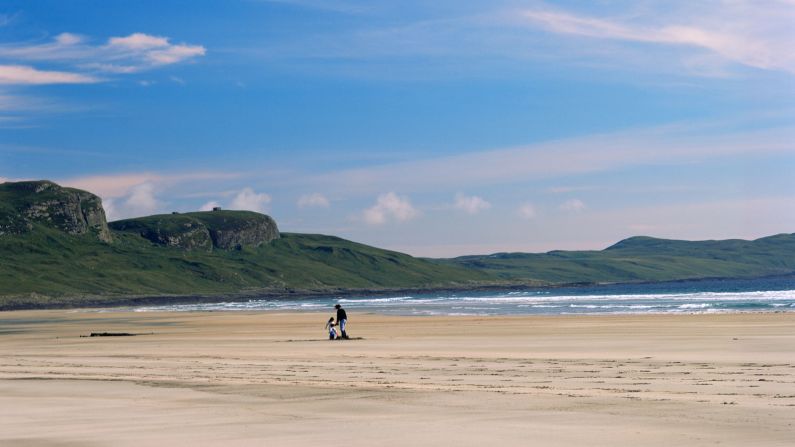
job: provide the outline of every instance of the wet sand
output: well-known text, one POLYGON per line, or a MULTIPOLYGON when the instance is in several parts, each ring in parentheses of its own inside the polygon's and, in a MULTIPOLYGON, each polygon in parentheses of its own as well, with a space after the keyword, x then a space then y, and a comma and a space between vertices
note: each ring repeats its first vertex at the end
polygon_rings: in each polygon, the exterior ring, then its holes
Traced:
POLYGON ((75 312, 61 311, 0 312, 0 445, 27 446, 311 446, 329 444, 352 446, 503 446, 668 446, 672 445, 787 446, 795 444, 795 313, 710 315, 503 317, 403 317, 351 314, 350 333, 363 340, 327 341, 323 327, 328 314, 75 312), (127 332, 141 334, 133 337, 80 337, 95 332, 127 332))

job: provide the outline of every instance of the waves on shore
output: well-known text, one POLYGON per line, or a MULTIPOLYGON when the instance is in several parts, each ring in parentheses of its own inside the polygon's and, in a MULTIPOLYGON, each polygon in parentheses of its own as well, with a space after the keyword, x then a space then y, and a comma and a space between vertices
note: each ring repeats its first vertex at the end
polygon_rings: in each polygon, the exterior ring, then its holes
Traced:
POLYGON ((795 311, 795 279, 766 279, 722 281, 697 281, 670 283, 596 286, 497 292, 423 294, 385 297, 362 296, 358 297, 316 297, 301 299, 254 299, 243 302, 228 302, 140 307, 135 311, 312 311, 329 310, 337 302, 354 311, 409 315, 450 315, 579 314, 706 313, 795 311))

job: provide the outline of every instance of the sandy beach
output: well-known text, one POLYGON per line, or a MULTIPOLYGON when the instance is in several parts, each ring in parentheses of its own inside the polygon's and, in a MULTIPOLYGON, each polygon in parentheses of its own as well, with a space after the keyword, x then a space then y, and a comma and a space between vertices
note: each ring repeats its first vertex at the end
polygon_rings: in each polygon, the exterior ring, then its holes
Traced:
POLYGON ((349 332, 360 340, 324 341, 325 313, 254 313, 232 312, 182 313, 30 311, 0 313, 0 445, 17 446, 311 446, 327 444, 355 446, 481 446, 488 445, 609 446, 732 445, 776 446, 795 445, 795 313, 766 314, 513 317, 407 317, 352 314, 349 332), (91 332, 136 332, 134 337, 84 337, 91 332))

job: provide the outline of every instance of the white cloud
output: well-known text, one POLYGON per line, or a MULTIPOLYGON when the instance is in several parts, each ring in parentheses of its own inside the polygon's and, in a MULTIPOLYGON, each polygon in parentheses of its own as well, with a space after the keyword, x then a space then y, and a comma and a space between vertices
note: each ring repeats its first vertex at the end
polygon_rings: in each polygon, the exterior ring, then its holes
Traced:
POLYGON ((117 50, 139 57, 149 62, 153 65, 163 65, 177 63, 198 56, 202 56, 206 53, 206 49, 202 46, 198 45, 176 44, 171 44, 168 38, 164 37, 148 35, 143 33, 134 33, 125 37, 114 37, 110 38, 106 48, 117 50))
POLYGON ((107 221, 112 221, 120 219, 118 211, 116 208, 116 204, 114 199, 109 199, 101 198, 107 221))
POLYGON ((271 197, 265 193, 256 193, 251 187, 246 187, 235 196, 230 205, 230 208, 236 210, 248 210, 262 213, 266 212, 268 204, 271 202, 271 197))
POLYGON ((313 193, 309 194, 305 194, 299 197, 297 204, 298 208, 313 207, 319 207, 328 208, 330 205, 330 201, 323 194, 317 193, 313 193))
POLYGON ((524 203, 519 206, 518 211, 519 216, 523 219, 528 220, 533 220, 536 216, 536 210, 534 206, 530 203, 524 203))
POLYGON ((374 205, 363 212, 364 221, 369 224, 378 225, 386 223, 391 218, 400 222, 407 221, 412 219, 420 214, 412 205, 408 197, 403 196, 399 196, 393 192, 390 192, 385 194, 381 194, 374 205))
POLYGON ((108 42, 108 46, 118 47, 136 51, 140 51, 155 48, 165 47, 169 45, 168 39, 164 37, 153 36, 142 33, 134 33, 125 37, 111 37, 108 42))
POLYGON ((49 42, 38 44, 21 43, 0 45, 0 57, 13 59, 19 61, 40 61, 54 63, 68 64, 74 69, 80 69, 84 71, 99 71, 118 74, 127 74, 186 61, 206 54, 206 48, 200 45, 180 44, 171 44, 168 37, 154 36, 138 32, 122 37, 110 37, 105 45, 92 45, 85 37, 69 33, 61 33, 49 42))
POLYGON ((466 196, 460 193, 455 195, 454 208, 461 210, 469 214, 476 214, 491 207, 491 204, 487 201, 478 196, 466 196))
POLYGON ((131 213, 135 215, 144 215, 153 214, 162 204, 156 199, 155 194, 154 185, 150 183, 143 183, 132 188, 131 193, 124 203, 125 208, 131 213))
POLYGON ((586 209, 586 205, 581 200, 577 199, 571 199, 562 203, 559 207, 561 210, 569 212, 578 212, 582 211, 586 209))
POLYGON ((100 82, 102 79, 87 75, 62 71, 43 71, 29 66, 19 65, 0 65, 0 84, 33 85, 56 84, 83 84, 100 82))
POLYGON ((62 33, 56 36, 55 40, 58 44, 66 46, 71 45, 75 45, 83 42, 84 38, 79 35, 71 33, 62 33))
POLYGON ((98 194, 102 199, 103 206, 106 216, 109 221, 154 214, 162 208, 163 204, 156 196, 155 185, 150 182, 144 182, 131 186, 124 195, 108 195, 98 194))
POLYGON ((173 45, 167 47, 149 52, 145 57, 156 65, 174 64, 198 56, 203 56, 206 52, 205 48, 201 46, 177 45, 173 45))
POLYGON ((219 202, 215 201, 209 201, 201 206, 199 210, 202 211, 212 211, 213 209, 221 206, 219 202))

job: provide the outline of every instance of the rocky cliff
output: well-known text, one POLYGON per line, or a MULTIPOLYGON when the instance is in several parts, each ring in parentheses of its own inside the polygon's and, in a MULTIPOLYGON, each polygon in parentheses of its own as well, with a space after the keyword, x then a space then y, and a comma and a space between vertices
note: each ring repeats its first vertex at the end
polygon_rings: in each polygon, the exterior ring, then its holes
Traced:
POLYGON ((220 249, 227 250, 259 245, 278 239, 280 235, 275 221, 267 215, 246 211, 215 211, 159 215, 124 220, 110 223, 111 230, 137 234, 158 245, 177 247, 189 250, 205 250, 220 249))
POLYGON ((100 197, 85 191, 62 187, 52 182, 44 180, 40 181, 8 182, 0 184, 0 236, 8 234, 20 234, 32 231, 37 224, 55 228, 73 235, 92 234, 104 242, 111 242, 112 237, 107 224, 100 197))
POLYGON ((100 197, 85 191, 63 187, 50 181, 7 182, 0 184, 0 235, 16 235, 34 232, 37 226, 57 229, 71 235, 93 235, 102 242, 113 242, 113 231, 136 234, 158 245, 180 248, 187 250, 211 250, 215 249, 230 250, 258 246, 280 237, 276 223, 270 216, 248 211, 218 211, 178 214, 156 215, 107 223, 100 197))

